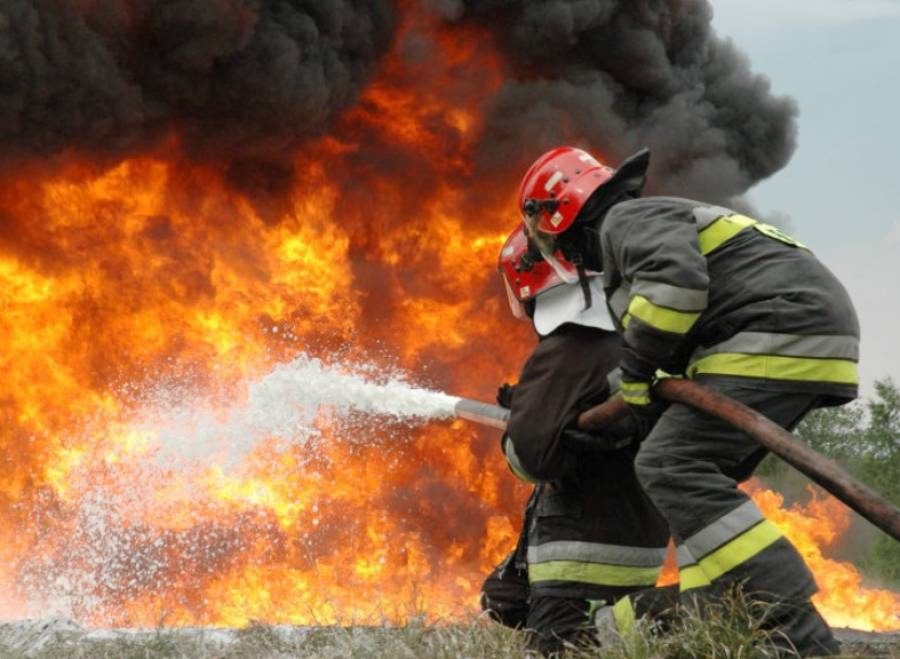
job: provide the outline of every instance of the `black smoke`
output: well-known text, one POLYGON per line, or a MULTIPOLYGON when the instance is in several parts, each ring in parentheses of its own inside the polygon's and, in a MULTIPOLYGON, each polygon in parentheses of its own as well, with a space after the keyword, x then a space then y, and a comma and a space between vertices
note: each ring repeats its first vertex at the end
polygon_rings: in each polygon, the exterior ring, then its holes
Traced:
MULTIPOLYGON (((237 185, 251 185, 276 198, 291 170, 282 166, 274 178, 266 175, 269 161, 286 162, 304 139, 329 131, 342 109, 352 107, 396 34, 397 0, 4 0, 0 5, 0 165, 70 152, 117 157, 143 151, 172 135, 187 156, 231 160, 230 177, 237 185)), ((492 32, 509 65, 507 81, 487 105, 484 129, 475 156, 480 180, 523 169, 544 149, 566 142, 584 145, 616 161, 645 145, 653 149, 650 192, 672 192, 721 202, 782 168, 795 149, 796 107, 791 99, 773 95, 766 77, 753 73, 746 57, 711 30, 712 9, 708 0, 415 0, 406 11, 425 8, 451 23, 477 23, 492 32)))
POLYGON ((515 71, 492 103, 479 152, 479 165, 488 170, 513 163, 523 168, 541 151, 564 142, 578 142, 618 161, 646 144, 653 152, 649 190, 723 201, 784 167, 795 149, 797 108, 791 99, 772 95, 767 78, 752 72, 749 61, 730 41, 719 38, 711 28, 712 8, 707 0, 432 0, 432 5, 452 21, 478 21, 492 30, 515 71))
POLYGON ((174 135, 186 153, 194 157, 267 158, 325 130, 340 110, 353 104, 380 56, 390 44, 396 19, 393 0, 17 0, 0 2, 0 163, 73 151, 117 156, 150 146, 163 137, 174 135))

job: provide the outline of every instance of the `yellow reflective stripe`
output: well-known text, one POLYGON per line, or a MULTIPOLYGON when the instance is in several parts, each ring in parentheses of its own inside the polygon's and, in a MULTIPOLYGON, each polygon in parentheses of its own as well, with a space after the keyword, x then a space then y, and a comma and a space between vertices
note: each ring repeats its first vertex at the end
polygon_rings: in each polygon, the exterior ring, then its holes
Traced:
POLYGON ((648 395, 638 396, 630 395, 623 393, 622 397, 625 402, 630 405, 650 405, 652 401, 648 395))
POLYGON ((633 405, 648 405, 651 403, 649 383, 640 381, 638 382, 632 382, 622 381, 620 385, 620 389, 623 400, 627 403, 633 405))
POLYGON ((679 588, 680 592, 684 592, 688 590, 711 585, 712 582, 708 579, 702 568, 698 565, 693 565, 679 570, 679 588))
POLYGON ((620 634, 625 634, 634 630, 636 623, 636 617, 635 612, 629 597, 625 596, 616 602, 612 608, 613 617, 615 621, 617 629, 620 634))
POLYGON ((714 250, 746 228, 755 224, 757 220, 741 215, 730 215, 732 216, 722 217, 712 223, 698 233, 698 238, 701 254, 706 255, 714 250))
POLYGON ((548 562, 529 564, 528 569, 529 583, 545 581, 567 581, 585 583, 604 586, 654 586, 661 571, 661 567, 635 567, 573 561, 548 561, 548 562))
POLYGON ((679 570, 680 590, 684 591, 701 586, 708 585, 716 579, 758 554, 777 540, 782 537, 781 531, 768 520, 764 520, 698 561, 698 564, 679 570))
POLYGON ((858 383, 857 365, 854 361, 839 359, 823 359, 769 355, 756 355, 741 353, 715 353, 702 358, 691 364, 688 368, 689 378, 701 374, 732 375, 770 379, 836 383, 854 385, 858 383))
MULTIPOLYGON (((631 300, 628 310, 628 315, 638 318, 645 323, 656 329, 677 334, 685 334, 694 324, 700 316, 700 312, 689 312, 679 311, 656 305, 646 298, 640 295, 634 295, 631 300)), ((627 326, 623 319, 623 326, 627 326)))

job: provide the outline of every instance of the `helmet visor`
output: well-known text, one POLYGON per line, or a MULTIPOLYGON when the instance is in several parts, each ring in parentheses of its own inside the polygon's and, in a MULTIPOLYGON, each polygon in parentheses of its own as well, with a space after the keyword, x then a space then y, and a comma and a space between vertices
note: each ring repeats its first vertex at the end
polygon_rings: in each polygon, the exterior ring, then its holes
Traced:
POLYGON ((547 255, 542 253, 545 260, 559 277, 562 281, 568 284, 573 284, 579 282, 579 275, 576 267, 567 261, 562 261, 556 258, 554 254, 547 255))
POLYGON ((518 320, 523 320, 527 317, 525 312, 523 303, 519 301, 512 289, 509 282, 505 276, 501 274, 507 299, 511 313, 518 320))
POLYGON ((536 246, 543 258, 560 278, 563 282, 571 284, 579 281, 577 270, 575 266, 555 256, 559 253, 556 237, 539 229, 539 214, 524 214, 524 221, 528 238, 531 243, 536 246))

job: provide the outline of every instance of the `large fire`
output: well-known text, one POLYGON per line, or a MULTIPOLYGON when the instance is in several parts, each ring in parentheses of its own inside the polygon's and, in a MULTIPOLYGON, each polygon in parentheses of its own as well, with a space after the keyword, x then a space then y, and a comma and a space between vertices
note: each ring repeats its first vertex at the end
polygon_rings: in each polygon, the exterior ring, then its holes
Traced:
MULTIPOLYGON (((65 165, 31 165, 4 177, 0 189, 0 341, 3 467, 0 476, 0 617, 62 613, 96 626, 219 625, 400 621, 415 614, 450 621, 471 613, 482 578, 515 542, 525 489, 513 481, 500 460, 495 434, 458 421, 407 428, 383 419, 348 426, 317 420, 317 439, 261 437, 235 461, 225 446, 214 447, 182 465, 160 460, 161 435, 143 422, 159 395, 202 402, 221 416, 239 401, 244 384, 302 352, 327 359, 350 358, 418 374, 423 382, 462 395, 489 400, 497 384, 512 377, 532 344, 527 328, 511 324, 492 271, 498 249, 514 221, 508 197, 519 172, 489 182, 472 178, 471 161, 483 105, 502 78, 502 62, 473 28, 437 26, 408 6, 395 47, 355 108, 345 113, 329 135, 309 143, 283 168, 249 164, 243 169, 180 158, 177 134, 152 152, 111 164, 68 158, 65 165), (409 54, 411 32, 427 36, 418 55, 409 54)), ((805 510, 781 511, 772 492, 754 496, 801 547, 823 589, 817 601, 830 622, 866 629, 897 629, 898 595, 862 589, 853 566, 827 560, 820 552, 841 531, 837 505, 821 499, 805 510)))

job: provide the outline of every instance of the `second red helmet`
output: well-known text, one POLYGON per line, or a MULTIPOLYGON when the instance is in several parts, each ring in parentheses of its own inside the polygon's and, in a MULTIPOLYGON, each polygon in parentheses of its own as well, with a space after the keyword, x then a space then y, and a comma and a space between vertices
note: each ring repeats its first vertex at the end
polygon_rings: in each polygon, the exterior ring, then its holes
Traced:
POLYGON ((519 207, 531 232, 540 231, 549 234, 560 234, 568 229, 593 193, 613 176, 615 171, 582 149, 565 146, 553 149, 545 153, 534 162, 524 176, 519 189, 519 207))
POLYGON ((524 226, 520 224, 507 239, 501 250, 498 262, 498 267, 501 273, 510 309, 516 318, 521 319, 525 318, 523 304, 545 291, 565 283, 556 273, 546 260, 540 257, 535 257, 530 250, 524 226))

